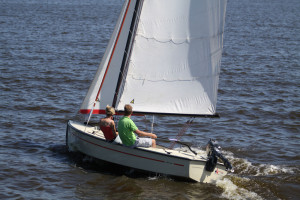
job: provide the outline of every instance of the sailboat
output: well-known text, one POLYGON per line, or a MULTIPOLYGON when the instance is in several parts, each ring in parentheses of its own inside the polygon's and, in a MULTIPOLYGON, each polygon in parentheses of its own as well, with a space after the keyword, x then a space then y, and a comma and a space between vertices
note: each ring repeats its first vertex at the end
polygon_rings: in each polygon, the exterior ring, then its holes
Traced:
POLYGON ((124 110, 124 105, 132 104, 135 115, 168 115, 182 117, 217 117, 216 109, 218 85, 223 44, 223 34, 227 0, 125 0, 122 9, 100 65, 80 108, 80 113, 87 116, 87 120, 80 122, 70 120, 67 125, 66 140, 69 151, 80 152, 92 157, 102 160, 136 169, 185 178, 199 182, 212 183, 226 175, 232 167, 228 160, 222 155, 219 148, 212 140, 208 141, 206 158, 193 151, 185 151, 157 145, 157 148, 147 148, 141 147, 131 148, 124 146, 120 140, 111 143, 106 141, 102 132, 97 125, 93 125, 89 122, 92 115, 99 114, 105 114, 106 105, 112 105, 120 116, 124 110))

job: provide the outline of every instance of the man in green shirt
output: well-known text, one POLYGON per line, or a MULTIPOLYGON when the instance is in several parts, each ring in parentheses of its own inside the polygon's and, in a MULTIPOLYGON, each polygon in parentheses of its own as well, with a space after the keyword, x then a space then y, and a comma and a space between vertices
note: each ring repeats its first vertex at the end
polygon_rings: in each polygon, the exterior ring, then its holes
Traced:
POLYGON ((119 137, 121 138, 122 142, 125 146, 136 147, 156 147, 156 143, 155 138, 157 138, 158 137, 154 134, 141 131, 137 128, 135 124, 130 118, 132 114, 132 106, 128 104, 124 106, 124 112, 125 110, 124 116, 120 119, 118 123, 118 127, 119 137), (139 136, 149 137, 151 138, 142 138, 136 137, 135 133, 139 136))

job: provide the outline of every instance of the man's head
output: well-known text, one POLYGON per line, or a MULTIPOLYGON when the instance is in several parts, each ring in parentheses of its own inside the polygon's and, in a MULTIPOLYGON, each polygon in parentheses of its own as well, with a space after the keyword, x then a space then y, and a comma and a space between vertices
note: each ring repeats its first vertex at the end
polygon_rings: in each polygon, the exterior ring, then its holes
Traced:
POLYGON ((127 116, 131 115, 133 111, 131 110, 133 110, 131 105, 127 104, 124 106, 124 115, 127 116))

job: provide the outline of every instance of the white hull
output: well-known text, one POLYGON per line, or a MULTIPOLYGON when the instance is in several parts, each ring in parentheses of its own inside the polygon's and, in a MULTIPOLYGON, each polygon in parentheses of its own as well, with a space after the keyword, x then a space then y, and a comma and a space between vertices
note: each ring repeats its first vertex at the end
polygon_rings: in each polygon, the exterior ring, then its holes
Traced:
POLYGON ((213 172, 209 172, 204 169, 206 163, 206 159, 188 152, 181 152, 165 148, 129 148, 119 144, 106 142, 101 131, 91 126, 87 126, 81 123, 70 121, 68 123, 66 137, 69 151, 77 151, 98 159, 125 166, 147 171, 164 174, 191 179, 198 182, 212 183, 226 175, 227 173, 223 164, 218 163, 214 171, 213 172))

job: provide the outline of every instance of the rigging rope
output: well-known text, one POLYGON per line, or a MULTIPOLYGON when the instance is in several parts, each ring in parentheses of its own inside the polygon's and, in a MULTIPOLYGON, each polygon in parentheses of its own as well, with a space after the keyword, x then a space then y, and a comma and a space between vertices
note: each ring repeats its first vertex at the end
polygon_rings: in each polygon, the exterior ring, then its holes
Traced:
POLYGON ((179 141, 181 138, 191 125, 195 117, 191 118, 193 119, 187 121, 183 127, 179 132, 176 137, 176 138, 171 144, 169 148, 169 149, 173 149, 177 141, 179 141))

